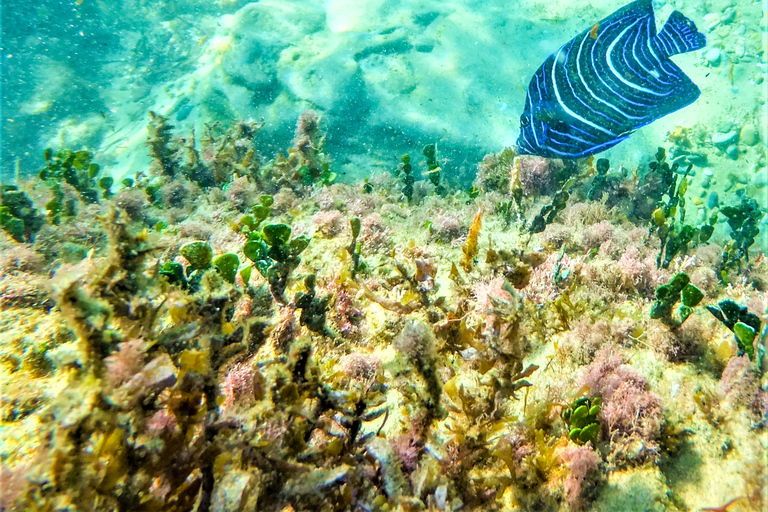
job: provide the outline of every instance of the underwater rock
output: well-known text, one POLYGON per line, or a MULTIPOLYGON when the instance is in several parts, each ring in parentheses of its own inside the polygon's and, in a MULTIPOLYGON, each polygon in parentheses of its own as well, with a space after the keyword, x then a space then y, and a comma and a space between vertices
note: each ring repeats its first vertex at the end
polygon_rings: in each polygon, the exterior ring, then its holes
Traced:
POLYGON ((717 193, 718 192, 712 191, 709 195, 707 201, 707 208, 712 209, 718 206, 719 206, 719 197, 717 193))
POLYGON ((295 5, 290 9, 276 8, 268 2, 253 2, 244 7, 231 17, 231 48, 221 56, 221 65, 229 83, 223 83, 220 87, 225 94, 237 95, 236 91, 231 91, 234 83, 257 95, 248 95, 250 101, 271 101, 279 93, 278 64, 281 52, 306 35, 322 28, 323 18, 320 9, 295 5))
POLYGON ((748 146, 754 146, 759 140, 759 135, 757 130, 754 125, 750 124, 745 124, 742 128, 740 132, 739 138, 740 142, 748 146))
POLYGON ((721 60, 721 52, 718 48, 714 48, 706 52, 705 57, 707 61, 711 66, 716 67, 720 64, 721 60))
POLYGON ((166 353, 154 359, 144 367, 142 372, 145 378, 144 383, 149 388, 158 391, 173 386, 176 381, 176 369, 171 359, 166 353))
POLYGON ((739 136, 739 132, 735 130, 732 130, 726 133, 719 133, 712 135, 711 139, 714 146, 723 151, 725 151, 731 145, 735 144, 738 140, 739 136))
POLYGON ((256 505, 257 499, 259 494, 258 489, 258 480, 256 476, 250 472, 241 470, 229 470, 222 478, 222 480, 217 484, 211 508, 212 512, 237 512, 245 510, 254 510, 256 505))
POLYGON ((763 170, 758 170, 755 174, 752 179, 752 186, 758 188, 762 188, 768 185, 768 174, 763 170))

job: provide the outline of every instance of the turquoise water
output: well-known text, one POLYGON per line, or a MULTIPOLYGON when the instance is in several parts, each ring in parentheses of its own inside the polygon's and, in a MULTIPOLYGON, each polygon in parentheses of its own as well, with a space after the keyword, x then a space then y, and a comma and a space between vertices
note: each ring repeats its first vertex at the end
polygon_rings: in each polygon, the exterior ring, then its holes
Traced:
MULTIPOLYGON (((614 2, 525 2, 512 6, 507 2, 360 2, 338 0, 325 2, 129 2, 118 7, 102 2, 46 2, 33 6, 9 2, 3 7, 3 175, 12 177, 17 161, 23 175, 37 170, 44 147, 85 147, 98 152, 114 174, 130 173, 132 166, 148 164, 140 131, 148 121, 148 109, 165 116, 183 132, 193 128, 199 139, 205 124, 251 118, 266 121, 258 142, 265 154, 273 154, 289 142, 295 120, 302 110, 313 107, 323 114, 329 129, 328 144, 340 174, 356 178, 371 171, 359 171, 362 163, 380 171, 391 167, 401 152, 435 141, 449 164, 446 173, 462 184, 471 182, 482 155, 515 143, 529 77, 548 55, 573 36, 620 6, 614 2)), ((697 103, 650 126, 604 156, 633 168, 654 148, 665 143, 666 134, 676 127, 703 127, 693 152, 705 153, 718 175, 734 173, 763 186, 765 179, 756 176, 764 166, 762 146, 737 145, 737 162, 711 147, 711 137, 750 125, 765 139, 764 12, 760 2, 656 3, 658 26, 675 7, 684 11, 710 39, 707 49, 673 58, 704 92, 697 103)))

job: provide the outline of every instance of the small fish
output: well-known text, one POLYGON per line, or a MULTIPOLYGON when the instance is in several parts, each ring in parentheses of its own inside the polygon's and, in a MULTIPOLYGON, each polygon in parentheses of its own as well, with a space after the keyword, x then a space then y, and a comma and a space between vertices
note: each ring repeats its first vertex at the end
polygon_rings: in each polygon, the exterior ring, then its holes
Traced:
POLYGON ((520 119, 521 130, 517 143, 519 153, 561 158, 580 158, 601 152, 621 142, 637 129, 692 103, 699 97, 701 90, 668 58, 673 55, 697 50, 706 46, 706 37, 697 30, 694 23, 678 11, 672 13, 661 31, 657 35, 652 0, 636 0, 590 27, 549 56, 535 73, 529 85, 524 111, 520 119))

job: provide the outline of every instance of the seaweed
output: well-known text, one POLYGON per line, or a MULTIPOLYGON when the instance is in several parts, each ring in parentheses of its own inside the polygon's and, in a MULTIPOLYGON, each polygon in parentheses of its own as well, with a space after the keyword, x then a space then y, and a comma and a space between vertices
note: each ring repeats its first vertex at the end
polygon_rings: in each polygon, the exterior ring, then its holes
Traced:
POLYGON ((668 283, 657 288, 655 293, 656 299, 651 307, 650 316, 653 319, 658 319, 669 325, 678 327, 683 324, 691 314, 694 308, 703 299, 704 295, 697 287, 690 283, 690 279, 687 274, 681 272, 672 277, 668 283), (678 313, 680 318, 679 322, 672 319, 672 311, 675 304, 682 299, 682 303, 678 310, 678 313))
POLYGON ((690 163, 678 182, 677 172, 680 165, 676 162, 670 166, 666 161, 666 151, 660 147, 655 156, 656 161, 649 162, 649 168, 657 174, 661 186, 649 191, 650 197, 656 200, 656 206, 651 215, 651 225, 648 232, 658 235, 661 245, 657 258, 657 268, 667 268, 672 261, 677 255, 687 253, 690 245, 707 242, 714 232, 714 226, 717 220, 717 215, 712 215, 707 223, 696 226, 685 223, 685 210, 686 204, 685 195, 688 189, 688 177, 694 165, 690 163))
POLYGON ((596 174, 592 181, 590 188, 587 193, 587 199, 592 200, 596 200, 601 197, 608 184, 608 177, 607 175, 611 165, 607 159, 602 158, 597 160, 595 168, 596 168, 596 174))
POLYGON ((430 182, 435 186, 435 190, 438 195, 443 195, 445 192, 445 187, 440 184, 442 168, 438 165, 436 144, 429 144, 424 147, 422 152, 426 159, 427 163, 427 175, 430 182))
POLYGON ((352 280, 356 278, 361 262, 360 258, 362 250, 362 243, 357 241, 360 234, 361 226, 361 220, 357 217, 350 218, 350 225, 352 233, 352 239, 349 246, 347 246, 346 250, 352 258, 352 265, 351 274, 352 280))
POLYGON ((569 178, 554 195, 550 203, 542 207, 540 211, 534 218, 529 226, 528 231, 532 234, 541 232, 545 229, 547 224, 551 224, 559 213, 565 209, 568 200, 570 196, 569 189, 576 184, 575 178, 569 178))
POLYGON ((759 361, 761 356, 760 351, 760 347, 755 345, 755 340, 761 328, 761 320, 756 314, 749 312, 746 307, 742 307, 730 300, 722 300, 716 306, 710 305, 706 306, 707 310, 734 333, 734 337, 738 345, 740 354, 746 353, 751 360, 759 361))
POLYGON ((743 262, 749 262, 749 249, 754 243, 755 239, 760 232, 758 224, 765 214, 765 209, 754 199, 743 198, 738 205, 722 207, 720 211, 727 219, 730 230, 731 241, 724 245, 720 267, 720 273, 721 279, 725 280, 729 270, 734 269, 742 270, 743 262))
POLYGON ((255 231, 249 232, 249 238, 243 247, 243 251, 246 257, 253 261, 259 271, 267 280, 275 300, 283 304, 287 304, 284 293, 288 278, 300 261, 299 254, 305 250, 311 239, 304 235, 291 238, 291 227, 285 224, 266 224, 260 232, 255 231))
POLYGON ((44 223, 43 218, 35 207, 31 200, 25 192, 21 191, 15 185, 3 185, 0 189, 0 226, 13 238, 18 242, 30 242, 34 241, 36 233, 41 229, 44 223))
POLYGON ((578 444, 594 443, 597 439, 600 433, 601 425, 598 419, 600 412, 601 399, 597 397, 593 399, 583 397, 576 400, 570 405, 562 411, 561 416, 570 429, 568 435, 570 439, 578 444))
MULTIPOLYGON (((59 150, 54 153, 52 149, 46 149, 43 156, 46 161, 46 167, 39 171, 38 176, 41 180, 49 182, 54 191, 64 183, 68 184, 78 191, 83 201, 87 203, 95 203, 99 201, 99 188, 102 188, 102 196, 106 198, 110 197, 113 179, 104 175, 97 184, 96 178, 102 170, 99 164, 92 162, 93 154, 86 150, 73 151, 66 149, 59 150)), ((49 204, 48 209, 58 211, 62 209, 61 205, 49 204)))
POLYGON ((412 173, 412 166, 410 162, 410 155, 404 154, 401 158, 402 162, 398 166, 398 174, 400 174, 403 185, 401 192, 408 202, 411 201, 413 194, 413 187, 415 179, 412 173))
POLYGON ((331 296, 327 295, 322 297, 317 297, 316 290, 316 277, 313 273, 306 277, 304 283, 307 291, 297 293, 294 300, 294 304, 297 309, 301 310, 299 322, 315 333, 333 338, 337 337, 326 325, 326 315, 331 296))
POLYGON ((474 265, 474 261, 478 253, 478 243, 479 235, 482 225, 482 219, 483 211, 479 210, 475 216, 470 227, 468 236, 462 247, 462 251, 463 255, 460 262, 461 265, 466 272, 470 272, 474 265))

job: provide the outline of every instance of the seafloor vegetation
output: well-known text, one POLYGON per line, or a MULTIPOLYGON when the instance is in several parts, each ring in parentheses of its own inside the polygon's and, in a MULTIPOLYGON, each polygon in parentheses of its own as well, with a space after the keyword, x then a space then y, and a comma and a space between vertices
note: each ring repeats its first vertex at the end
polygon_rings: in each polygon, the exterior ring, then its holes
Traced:
MULTIPOLYGON (((395 157, 392 171, 352 185, 337 182, 318 115, 308 110, 300 119, 289 152, 269 158, 255 150, 260 124, 211 125, 200 138, 180 134, 160 115, 151 114, 148 147, 155 165, 117 183, 88 150, 52 149, 40 157, 36 180, 2 187, 0 254, 0 360, 2 364, 2 510, 36 511, 546 510, 640 511, 765 510, 768 504, 765 458, 768 411, 765 345, 768 266, 758 240, 765 207, 742 192, 720 198, 689 192, 696 168, 669 163, 665 150, 652 151, 638 168, 614 167, 605 159, 568 162, 518 155, 508 148, 481 161, 473 188, 461 191, 446 182, 438 146, 395 157)), ((689 142, 686 133, 676 134, 674 151, 689 142)))

